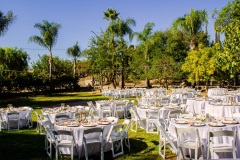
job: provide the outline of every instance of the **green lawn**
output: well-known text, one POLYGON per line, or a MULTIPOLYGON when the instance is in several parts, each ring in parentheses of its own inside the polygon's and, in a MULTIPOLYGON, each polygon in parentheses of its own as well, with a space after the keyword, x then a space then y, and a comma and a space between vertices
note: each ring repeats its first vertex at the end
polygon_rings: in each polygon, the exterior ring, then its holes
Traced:
MULTIPOLYGON (((28 98, 22 97, 12 98, 7 99, 5 98, 0 100, 0 108, 5 107, 9 104, 13 104, 13 106, 30 106, 34 108, 33 114, 32 115, 34 123, 34 127, 32 129, 24 128, 18 131, 9 131, 2 130, 0 133, 0 159, 9 159, 13 160, 28 159, 49 159, 44 149, 44 135, 40 135, 36 132, 35 128, 36 124, 36 120, 35 111, 40 112, 41 108, 52 106, 58 106, 62 103, 71 104, 85 104, 86 101, 92 101, 104 99, 108 99, 98 94, 94 94, 91 92, 80 92, 76 93, 53 94, 52 96, 45 95, 41 95, 33 97, 28 98)), ((158 154, 158 135, 154 134, 146 134, 145 130, 139 129, 137 133, 129 131, 130 142, 131 146, 131 152, 129 152, 127 148, 124 149, 125 155, 114 158, 117 160, 157 160, 162 158, 158 154)), ((167 159, 176 159, 176 155, 172 153, 168 148, 167 150, 167 159)), ((112 159, 111 151, 104 154, 106 160, 112 159)), ((99 159, 99 157, 90 157, 90 159, 99 159)), ((119 120, 120 124, 123 120, 119 120)))

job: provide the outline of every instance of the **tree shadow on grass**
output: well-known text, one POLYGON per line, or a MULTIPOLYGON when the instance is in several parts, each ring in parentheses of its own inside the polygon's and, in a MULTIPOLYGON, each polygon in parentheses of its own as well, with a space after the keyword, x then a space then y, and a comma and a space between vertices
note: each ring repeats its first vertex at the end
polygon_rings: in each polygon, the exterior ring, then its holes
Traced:
MULTIPOLYGON (((17 131, 15 130, 9 131, 3 130, 0 134, 0 142, 1 140, 0 147, 0 159, 15 159, 19 160, 26 159, 49 159, 44 149, 45 135, 41 135, 37 133, 36 132, 35 128, 27 129, 29 128, 21 128, 23 129, 17 131)), ((131 149, 129 152, 128 148, 125 146, 125 142, 124 145, 124 155, 120 156, 119 156, 122 160, 123 157, 138 153, 144 150, 148 147, 146 143, 138 139, 130 139, 131 149)), ((109 151, 104 153, 104 159, 110 160, 113 159, 111 150, 109 151)), ((89 159, 96 160, 100 159, 100 155, 97 155, 93 156, 89 156, 89 159)), ((69 159, 69 157, 66 157, 62 159, 69 159)), ((53 150, 53 153, 55 153, 55 150, 53 150)), ((85 160, 85 157, 81 158, 85 160)), ((36 125, 35 123, 34 126, 36 125)))
POLYGON ((0 155, 0 159, 5 159, 3 160, 9 159, 13 160, 14 159, 18 160, 33 159, 49 159, 44 149, 44 142, 45 136, 43 135, 36 134, 36 133, 35 129, 21 129, 23 130, 15 131, 17 130, 9 131, 4 131, 0 132, 0 142, 1 140, 0 147, 0 151, 1 149, 0 155))
MULTIPOLYGON (((107 152, 104 153, 104 159, 108 160, 119 159, 124 159, 129 156, 134 155, 144 150, 148 147, 146 143, 145 142, 138 139, 131 139, 130 137, 129 141, 130 139, 130 150, 126 147, 125 142, 123 143, 124 147, 124 155, 121 155, 115 158, 112 157, 112 152, 111 150, 107 152)), ((97 155, 93 156, 94 155, 90 156, 89 155, 89 159, 95 160, 99 160, 101 158, 97 155)), ((84 159, 83 157, 82 159, 84 159)))
POLYGON ((61 99, 50 101, 52 100, 38 101, 34 99, 13 99, 8 99, 0 101, 0 108, 5 107, 8 105, 6 104, 11 104, 15 107, 25 106, 29 106, 35 109, 41 108, 44 107, 59 107, 61 103, 65 103, 67 105, 71 105, 69 106, 76 105, 82 105, 87 106, 87 101, 93 101, 100 100, 104 100, 103 96, 98 98, 94 97, 92 98, 84 99, 80 98, 72 99, 61 99))

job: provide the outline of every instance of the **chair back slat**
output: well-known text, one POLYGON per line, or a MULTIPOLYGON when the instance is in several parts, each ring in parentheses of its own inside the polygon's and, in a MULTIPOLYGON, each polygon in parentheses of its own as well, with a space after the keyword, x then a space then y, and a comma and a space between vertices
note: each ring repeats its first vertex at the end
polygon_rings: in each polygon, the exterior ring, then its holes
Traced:
POLYGON ((102 132, 104 130, 101 128, 89 128, 84 130, 84 134, 96 133, 97 132, 102 132))

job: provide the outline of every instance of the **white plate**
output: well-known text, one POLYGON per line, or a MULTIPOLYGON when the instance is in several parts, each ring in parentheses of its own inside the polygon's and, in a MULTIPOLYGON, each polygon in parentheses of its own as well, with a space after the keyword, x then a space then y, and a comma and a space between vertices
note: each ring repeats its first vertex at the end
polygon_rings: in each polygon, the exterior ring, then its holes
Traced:
POLYGON ((99 122, 96 124, 101 125, 107 125, 111 123, 109 122, 99 122))
POLYGON ((221 123, 208 123, 209 126, 214 127, 222 127, 227 126, 225 124, 221 123))
POLYGON ((192 125, 190 126, 198 127, 205 126, 205 123, 195 123, 192 125))
POLYGON ((88 127, 93 127, 98 125, 96 124, 84 124, 81 126, 88 127))
POLYGON ((79 125, 67 125, 67 127, 79 127, 79 125))

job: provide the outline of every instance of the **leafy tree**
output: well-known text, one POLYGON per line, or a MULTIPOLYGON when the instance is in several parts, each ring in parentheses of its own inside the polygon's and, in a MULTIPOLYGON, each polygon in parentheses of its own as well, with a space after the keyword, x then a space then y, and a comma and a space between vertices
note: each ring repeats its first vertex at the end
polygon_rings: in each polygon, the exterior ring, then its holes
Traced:
POLYGON ((8 29, 9 25, 13 23, 16 18, 16 16, 14 16, 12 11, 8 11, 5 16, 4 13, 0 11, 0 36, 3 36, 6 32, 8 29))
MULTIPOLYGON (((73 75, 72 66, 71 62, 67 60, 62 60, 58 57, 53 57, 53 63, 52 68, 53 66, 53 72, 52 83, 54 83, 55 87, 55 88, 62 89, 72 89, 74 85, 74 79, 72 75, 73 75)), ((48 63, 49 57, 46 53, 45 55, 39 57, 39 58, 40 59, 33 63, 32 68, 33 66, 33 73, 36 78, 39 82, 38 86, 35 87, 38 87, 39 89, 46 90, 47 92, 49 84, 48 73, 49 67, 48 63)))
POLYGON ((112 8, 108 8, 106 12, 104 12, 104 19, 105 19, 109 21, 113 21, 117 19, 119 14, 119 12, 118 14, 116 10, 112 8))
POLYGON ((76 66, 77 58, 81 56, 81 52, 80 48, 78 44, 78 42, 75 42, 77 43, 73 46, 67 49, 67 54, 75 59, 73 61, 74 76, 75 78, 76 74, 76 70, 77 64, 76 66))
MULTIPOLYGON (((201 30, 201 26, 202 28, 203 24, 207 25, 208 23, 207 12, 204 10, 197 10, 191 9, 189 14, 187 14, 182 17, 177 18, 173 23, 173 29, 177 30, 181 30, 184 33, 188 35, 190 40, 189 45, 191 50, 195 49, 196 47, 196 36, 201 30)), ((206 31, 207 33, 207 30, 206 31)))
POLYGON ((0 48, 0 91, 5 92, 16 91, 20 91, 20 89, 25 89, 26 85, 25 87, 22 83, 24 81, 20 81, 18 80, 25 77, 20 77, 23 75, 27 72, 28 68, 28 62, 29 58, 28 54, 20 49, 16 48, 12 48, 6 47, 8 48, 0 48))
POLYGON ((28 68, 28 63, 29 57, 27 53, 20 49, 16 48, 13 48, 8 47, 4 48, 0 48, 0 69, 5 70, 13 70, 20 71, 27 70, 28 68))
POLYGON ((127 61, 128 56, 127 53, 127 45, 125 39, 124 41, 124 36, 129 35, 130 42, 132 40, 133 36, 133 31, 131 27, 131 26, 135 26, 136 23, 134 19, 129 18, 125 20, 121 19, 117 19, 114 24, 113 27, 117 37, 119 37, 118 44, 117 48, 115 49, 119 52, 118 53, 121 63, 121 73, 122 83, 121 88, 124 88, 124 79, 125 65, 127 61))
POLYGON ((215 21, 216 27, 215 26, 216 31, 222 34, 224 34, 225 37, 223 45, 223 49, 219 49, 218 52, 217 63, 218 73, 225 73, 220 77, 224 80, 225 79, 228 83, 229 86, 232 80, 233 81, 235 86, 239 78, 237 78, 240 71, 239 69, 240 61, 239 57, 240 51, 240 27, 239 29, 240 21, 240 2, 239 0, 235 0, 233 1, 228 3, 228 5, 224 7, 218 12, 218 16, 215 21))
POLYGON ((109 37, 106 33, 105 35, 102 31, 101 35, 96 35, 96 36, 91 38, 90 44, 90 48, 85 50, 84 49, 84 53, 90 61, 90 69, 92 74, 99 74, 100 76, 99 80, 100 82, 101 88, 102 90, 103 81, 103 77, 107 77, 108 80, 112 79, 111 75, 113 75, 114 70, 112 70, 112 58, 110 54, 107 52, 109 52, 108 47, 109 43, 109 37))
POLYGON ((42 23, 37 23, 33 26, 36 28, 40 30, 40 36, 34 35, 36 36, 32 36, 29 38, 29 42, 34 42, 38 44, 43 47, 48 49, 50 55, 49 58, 49 76, 50 88, 52 87, 51 83, 52 77, 52 49, 55 44, 56 44, 59 30, 61 27, 61 25, 53 22, 51 23, 44 19, 42 23))
POLYGON ((169 56, 165 54, 163 54, 161 58, 155 59, 153 62, 153 64, 150 71, 153 79, 156 79, 156 83, 157 82, 164 87, 168 88, 169 85, 177 75, 176 74, 178 69, 179 69, 177 64, 172 57, 169 56))
POLYGON ((188 81, 194 83, 194 82, 198 82, 202 79, 206 81, 207 82, 206 85, 208 88, 208 83, 211 78, 213 77, 215 70, 216 66, 215 61, 215 50, 214 52, 213 48, 207 47, 202 47, 204 46, 200 44, 198 48, 196 50, 192 50, 188 52, 188 56, 186 57, 185 62, 182 66, 182 70, 187 73, 188 79, 188 81))
POLYGON ((133 29, 130 27, 135 25, 135 21, 133 19, 129 18, 125 20, 119 18, 119 14, 116 10, 109 8, 104 14, 104 19, 108 20, 109 24, 105 32, 102 32, 101 35, 96 35, 91 40, 91 45, 90 49, 86 51, 86 52, 91 60, 91 68, 95 73, 99 73, 101 78, 106 77, 112 84, 115 89, 119 81, 119 77, 122 76, 122 88, 124 88, 124 73, 125 73, 124 69, 127 62, 128 57, 127 50, 127 41, 124 40, 125 36, 129 35, 131 41, 133 29))
MULTIPOLYGON (((145 26, 142 32, 136 32, 135 35, 137 36, 137 40, 144 45, 145 51, 144 49, 144 53, 145 61, 148 63, 150 59, 149 57, 150 52, 149 52, 151 48, 153 45, 152 41, 149 41, 150 37, 152 36, 152 32, 154 25, 154 23, 150 22, 148 22, 145 26)), ((149 89, 150 85, 150 82, 148 78, 146 78, 146 85, 149 89)), ((146 67, 145 74, 147 73, 147 66, 144 67, 146 67)))
POLYGON ((143 48, 139 47, 138 46, 135 50, 134 46, 130 46, 128 49, 129 57, 128 65, 127 78, 128 80, 134 83, 134 87, 138 84, 139 84, 142 78, 145 78, 143 77, 144 73, 144 68, 145 70, 143 63, 145 61, 143 53, 141 50, 143 48))

